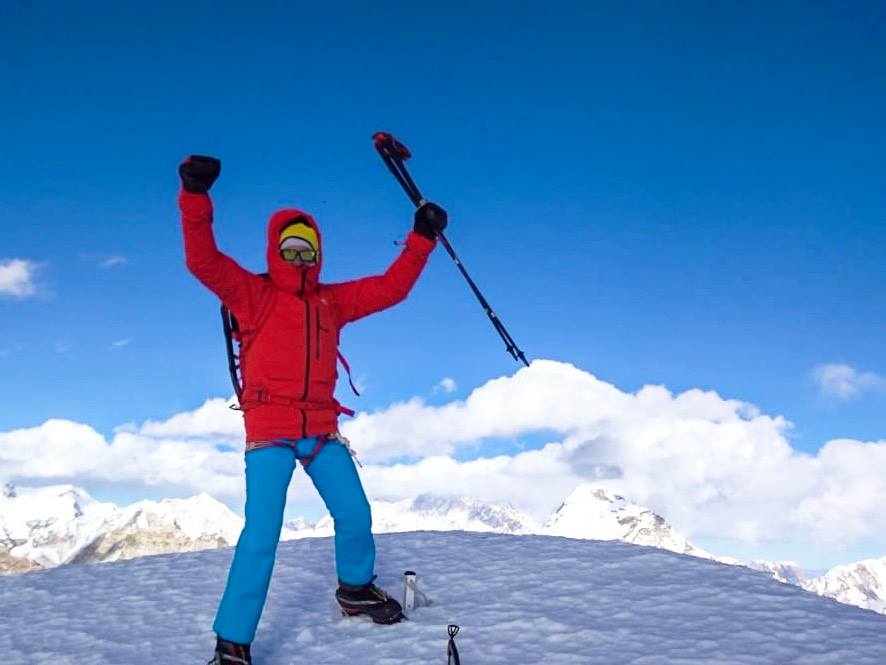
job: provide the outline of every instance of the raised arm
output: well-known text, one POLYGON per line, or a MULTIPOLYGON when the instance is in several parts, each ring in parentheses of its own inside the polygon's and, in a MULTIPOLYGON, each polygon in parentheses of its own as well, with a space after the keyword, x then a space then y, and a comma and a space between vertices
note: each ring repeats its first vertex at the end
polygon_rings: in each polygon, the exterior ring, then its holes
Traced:
POLYGON ((233 260, 218 250, 212 229, 213 207, 208 191, 220 172, 220 161, 212 157, 191 156, 182 163, 179 169, 182 181, 182 189, 178 198, 184 238, 186 264, 190 272, 219 297, 225 306, 241 318, 250 316, 254 309, 253 302, 261 285, 261 278, 244 269, 233 260))
POLYGON ((435 204, 427 203, 416 211, 414 231, 408 235, 404 249, 383 274, 328 286, 338 307, 341 325, 393 306, 406 298, 417 280, 436 244, 436 233, 443 230, 447 223, 447 216, 444 210, 435 204))

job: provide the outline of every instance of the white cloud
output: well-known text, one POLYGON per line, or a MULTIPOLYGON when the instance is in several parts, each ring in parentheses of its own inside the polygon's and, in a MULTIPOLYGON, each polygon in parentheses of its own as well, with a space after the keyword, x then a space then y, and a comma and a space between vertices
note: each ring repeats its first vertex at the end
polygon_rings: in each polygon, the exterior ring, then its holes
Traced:
POLYGON ((362 413, 342 428, 368 466, 365 475, 371 494, 406 497, 421 491, 464 492, 491 501, 509 501, 543 519, 579 481, 597 482, 657 510, 684 532, 699 538, 763 543, 816 541, 842 545, 872 533, 886 533, 886 516, 878 508, 886 498, 886 441, 866 443, 843 440, 829 442, 816 457, 796 452, 789 443, 790 422, 764 414, 748 403, 723 398, 714 392, 695 389, 676 395, 659 386, 646 386, 635 393, 626 393, 566 363, 538 361, 512 376, 496 379, 474 390, 467 399, 432 408, 417 398, 373 414, 362 413), (545 448, 502 457, 455 462, 452 455, 470 450, 476 441, 491 437, 511 439, 534 432, 553 432, 545 448), (856 471, 864 478, 863 489, 848 491, 856 471), (405 458, 416 462, 391 466, 385 462, 405 458))
MULTIPOLYGON (((841 439, 828 442, 815 456, 792 449, 788 437, 791 425, 781 417, 763 414, 747 403, 697 389, 675 394, 660 386, 646 386, 634 393, 624 392, 569 364, 537 360, 532 366, 481 385, 464 398, 435 408, 416 398, 373 413, 362 413, 342 426, 366 467, 361 471, 370 497, 398 499, 425 492, 472 495, 486 501, 509 502, 543 520, 579 482, 596 482, 656 510, 687 535, 698 540, 793 547, 799 560, 810 543, 849 548, 856 539, 883 539, 886 529, 886 441, 864 442, 841 439), (547 433, 548 444, 538 448, 484 459, 480 442, 489 438, 517 439, 540 432, 547 433)), ((229 400, 211 399, 193 411, 177 414, 167 420, 120 427, 109 440, 86 425, 65 421, 49 421, 38 427, 0 434, 0 478, 82 481, 111 480, 133 486, 170 487, 185 492, 207 491, 229 500, 243 496, 242 414, 228 408, 229 400), (219 450, 218 443, 229 443, 235 450, 219 450)), ((292 497, 319 501, 304 481, 291 484, 292 497)))
MULTIPOLYGON (((243 441, 245 436, 242 413, 230 408, 229 405, 235 403, 233 397, 227 400, 219 398, 209 399, 196 410, 177 414, 165 421, 147 421, 137 429, 139 435, 156 438, 203 439, 218 439, 234 443, 243 441)), ((126 429, 133 428, 129 425, 126 429)))
POLYGON ((222 452, 209 440, 165 438, 159 439, 119 429, 110 441, 89 426, 67 420, 53 419, 35 427, 0 433, 0 477, 30 481, 55 481, 63 479, 88 487, 91 481, 113 482, 132 487, 165 487, 192 492, 205 491, 221 497, 239 496, 242 491, 242 453, 222 452))
POLYGON ((829 541, 850 541, 860 538, 882 538, 886 530, 886 519, 882 509, 886 502, 886 440, 875 442, 863 442, 846 439, 828 441, 812 462, 815 481, 815 489, 802 498, 795 512, 796 521, 812 531, 819 539, 829 541))
POLYGON ((0 260, 0 295, 8 295, 19 298, 24 298, 36 294, 37 290, 34 280, 38 265, 30 260, 14 258, 10 259, 0 260))
POLYGON ((126 257, 120 256, 115 255, 107 258, 101 261, 100 267, 105 268, 110 268, 118 266, 126 265, 128 261, 126 257))
POLYGON ((849 365, 833 363, 819 366, 812 371, 813 378, 825 396, 846 400, 856 398, 866 391, 886 389, 886 379, 872 372, 859 372, 849 365))
POLYGON ((440 391, 450 394, 456 391, 457 385, 455 381, 451 377, 446 377, 439 382, 435 388, 435 392, 440 391))
POLYGON ((111 343, 111 349, 118 349, 123 348, 129 345, 130 339, 126 338, 124 339, 116 340, 111 343))

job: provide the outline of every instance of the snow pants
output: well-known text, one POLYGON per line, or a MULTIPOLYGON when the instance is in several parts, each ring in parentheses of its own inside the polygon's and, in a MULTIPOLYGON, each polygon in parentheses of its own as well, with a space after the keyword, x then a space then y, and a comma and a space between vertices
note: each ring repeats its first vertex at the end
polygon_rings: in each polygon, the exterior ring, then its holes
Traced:
MULTIPOLYGON (((297 460, 307 458, 314 450, 316 437, 295 440, 287 445, 277 445, 246 452, 246 491, 245 524, 238 541, 225 588, 213 626, 214 631, 223 639, 243 644, 253 642, 269 586, 282 524, 287 491, 297 460)), ((368 583, 374 578, 375 546, 371 530, 370 507, 350 453, 345 446, 334 440, 325 444, 305 469, 333 518, 335 533, 334 541, 337 573, 340 582, 355 585, 368 583)))

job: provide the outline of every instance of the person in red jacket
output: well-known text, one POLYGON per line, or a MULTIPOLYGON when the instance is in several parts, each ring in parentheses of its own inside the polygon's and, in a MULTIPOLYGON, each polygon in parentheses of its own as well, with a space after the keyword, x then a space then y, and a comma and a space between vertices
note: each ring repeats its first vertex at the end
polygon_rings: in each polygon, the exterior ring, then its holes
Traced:
POLYGON ((403 618, 399 603, 374 584, 375 551, 369 506, 347 444, 338 433, 337 418, 345 410, 334 398, 340 329, 346 324, 405 300, 435 246, 437 233, 447 226, 447 213, 430 201, 418 208, 403 251, 383 274, 336 284, 322 284, 319 279, 323 256, 321 233, 312 215, 297 209, 280 210, 271 216, 267 233, 267 275, 255 275, 218 250, 212 229, 213 207, 208 192, 221 171, 219 159, 192 155, 179 166, 182 188, 179 197, 187 268, 218 297, 239 322, 243 387, 240 403, 246 428, 246 522, 239 539, 213 627, 217 637, 214 665, 251 663, 250 651, 267 593, 280 534, 287 490, 297 459, 301 461, 334 519, 338 602, 346 615, 366 614, 378 623, 395 623, 403 618))

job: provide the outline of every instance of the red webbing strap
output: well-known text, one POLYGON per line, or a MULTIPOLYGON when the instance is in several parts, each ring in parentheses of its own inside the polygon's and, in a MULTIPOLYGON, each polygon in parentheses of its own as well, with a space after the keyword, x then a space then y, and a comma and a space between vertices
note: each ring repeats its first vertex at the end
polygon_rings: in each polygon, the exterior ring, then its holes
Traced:
POLYGON ((342 405, 334 398, 327 402, 314 402, 298 400, 290 397, 270 394, 265 388, 246 388, 241 399, 241 410, 246 411, 262 404, 271 404, 309 411, 313 411, 328 408, 334 410, 336 414, 354 415, 354 411, 342 405))
POLYGON ((340 404, 337 400, 333 400, 336 410, 339 415, 343 414, 352 418, 355 414, 355 410, 351 409, 340 404))
POLYGON ((316 443, 311 453, 308 457, 299 459, 304 469, 317 457, 324 445, 332 439, 329 435, 318 435, 316 443))
POLYGON ((349 385, 356 396, 360 396, 359 392, 356 388, 353 382, 350 367, 347 361, 343 355, 340 350, 337 350, 337 358, 344 368, 348 376, 349 385))

